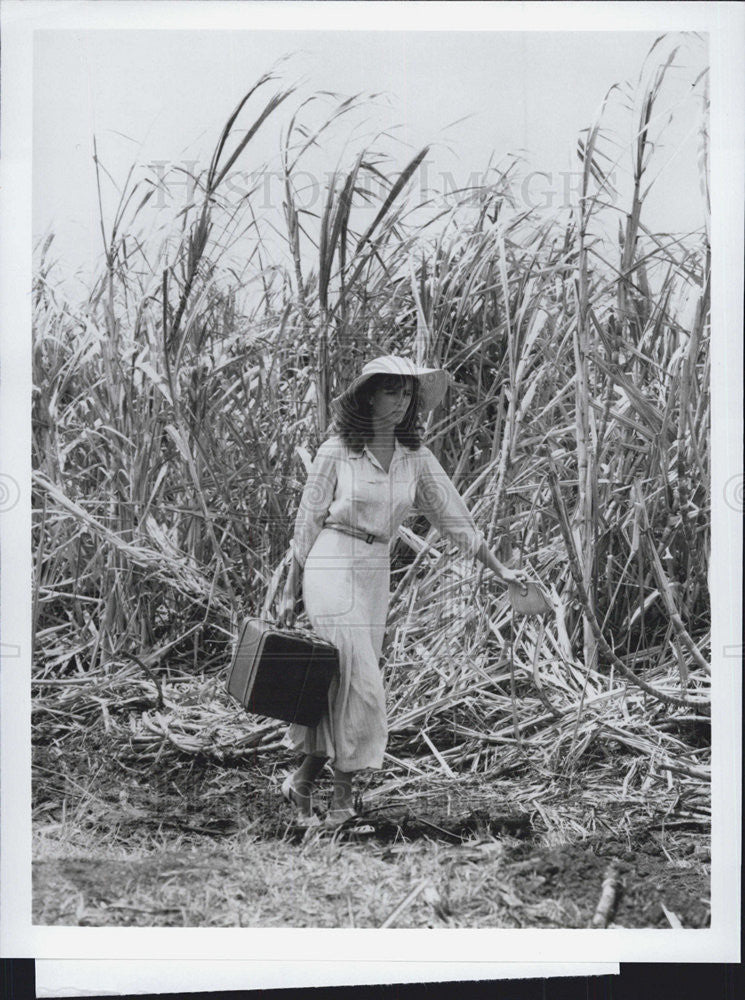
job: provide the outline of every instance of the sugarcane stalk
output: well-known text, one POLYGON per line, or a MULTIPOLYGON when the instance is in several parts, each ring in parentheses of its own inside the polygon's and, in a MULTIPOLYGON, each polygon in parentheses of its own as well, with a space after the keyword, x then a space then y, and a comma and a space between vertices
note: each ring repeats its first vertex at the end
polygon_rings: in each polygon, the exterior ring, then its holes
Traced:
POLYGON ((590 626, 602 652, 627 679, 653 697, 665 703, 688 706, 692 703, 687 698, 679 698, 660 691, 636 676, 617 655, 604 638, 591 606, 584 585, 583 578, 570 527, 568 517, 558 485, 556 473, 550 453, 546 448, 546 454, 549 465, 549 483, 566 549, 570 567, 580 602, 584 609, 590 626))
POLYGON ((647 544, 658 586, 663 597, 671 623, 676 635, 689 651, 698 665, 707 673, 711 675, 711 668, 702 655, 686 628, 676 606, 671 585, 665 573, 654 543, 647 513, 640 487, 637 481, 634 485, 635 500, 641 511, 643 520, 642 529, 642 534, 647 544))

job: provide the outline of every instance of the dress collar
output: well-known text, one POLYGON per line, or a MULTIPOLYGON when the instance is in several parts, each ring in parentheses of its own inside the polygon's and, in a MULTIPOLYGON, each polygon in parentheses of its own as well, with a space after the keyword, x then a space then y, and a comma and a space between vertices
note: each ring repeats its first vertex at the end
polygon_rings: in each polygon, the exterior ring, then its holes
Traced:
MULTIPOLYGON (((365 443, 361 455, 350 451, 350 457, 354 459, 360 459, 366 455, 369 461, 378 468, 385 472, 377 459, 368 448, 367 443, 365 443)), ((409 449, 402 446, 398 439, 394 437, 394 450, 389 467, 389 471, 394 461, 399 457, 408 453, 409 449)))

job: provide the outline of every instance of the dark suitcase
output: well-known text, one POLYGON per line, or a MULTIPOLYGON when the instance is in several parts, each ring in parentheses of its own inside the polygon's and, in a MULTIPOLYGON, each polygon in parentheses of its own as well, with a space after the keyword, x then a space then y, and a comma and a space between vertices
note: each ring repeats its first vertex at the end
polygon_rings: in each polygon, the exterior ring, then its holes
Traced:
POLYGON ((327 706, 328 691, 339 664, 338 651, 334 645, 309 633, 283 629, 266 620, 252 618, 245 621, 238 636, 228 676, 227 687, 229 694, 240 702, 246 710, 252 713, 312 727, 318 724, 327 706))

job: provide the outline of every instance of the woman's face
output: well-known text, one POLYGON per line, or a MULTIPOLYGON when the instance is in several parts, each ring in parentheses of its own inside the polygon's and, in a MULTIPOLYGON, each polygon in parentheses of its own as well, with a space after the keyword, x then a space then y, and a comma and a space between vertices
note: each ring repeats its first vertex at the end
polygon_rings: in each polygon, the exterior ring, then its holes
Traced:
POLYGON ((398 378, 394 377, 373 392, 370 397, 372 418, 377 424, 394 427, 402 421, 411 401, 413 390, 413 379, 409 375, 398 378))

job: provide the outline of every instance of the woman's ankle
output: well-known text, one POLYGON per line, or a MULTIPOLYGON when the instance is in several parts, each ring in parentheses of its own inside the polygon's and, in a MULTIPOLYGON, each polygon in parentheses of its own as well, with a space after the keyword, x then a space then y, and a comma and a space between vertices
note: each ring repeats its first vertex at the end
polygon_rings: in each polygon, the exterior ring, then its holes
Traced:
POLYGON ((351 791, 347 789, 343 790, 334 789, 330 804, 330 808, 335 809, 343 809, 354 808, 354 797, 351 791))
POLYGON ((305 815, 310 815, 312 812, 312 792, 314 783, 302 778, 298 778, 296 772, 291 781, 292 799, 298 810, 305 815))
POLYGON ((353 773, 340 771, 339 769, 335 769, 334 774, 334 780, 331 804, 330 808, 335 809, 345 809, 354 808, 353 785, 353 773))

